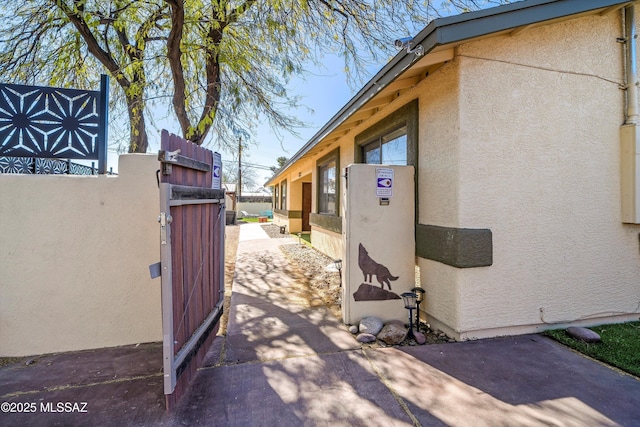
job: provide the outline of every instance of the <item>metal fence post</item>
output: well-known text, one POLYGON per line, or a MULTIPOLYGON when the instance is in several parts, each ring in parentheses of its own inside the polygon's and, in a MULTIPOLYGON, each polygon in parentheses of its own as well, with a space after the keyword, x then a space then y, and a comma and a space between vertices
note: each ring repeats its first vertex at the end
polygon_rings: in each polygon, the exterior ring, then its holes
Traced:
POLYGON ((106 174, 107 170, 108 131, 108 117, 109 95, 109 75, 101 75, 100 91, 98 137, 98 174, 106 174))

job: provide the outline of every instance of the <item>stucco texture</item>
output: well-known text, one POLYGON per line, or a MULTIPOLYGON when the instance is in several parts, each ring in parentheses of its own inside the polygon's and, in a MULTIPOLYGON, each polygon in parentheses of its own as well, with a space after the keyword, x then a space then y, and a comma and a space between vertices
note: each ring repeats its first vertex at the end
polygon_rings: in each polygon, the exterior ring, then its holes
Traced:
MULTIPOLYGON (((442 67, 422 82, 413 93, 419 98, 419 108, 418 189, 419 194, 418 223, 452 227, 459 227, 459 197, 458 193, 459 171, 460 132, 459 117, 459 63, 454 61, 442 67)), ((417 263, 421 271, 421 286, 426 290, 425 301, 421 308, 430 314, 430 321, 451 335, 447 325, 458 325, 460 317, 460 287, 458 283, 459 269, 433 261, 417 257, 417 263)))
MULTIPOLYGON (((619 166, 619 128, 623 118, 623 93, 617 85, 622 82, 622 46, 615 41, 621 30, 620 14, 610 13, 529 29, 517 35, 496 37, 459 46, 456 59, 460 64, 459 226, 466 228, 490 228, 493 234, 494 262, 491 267, 461 270, 458 277, 461 316, 454 328, 465 337, 474 338, 477 330, 538 325, 543 328, 549 323, 605 318, 637 311, 640 303, 640 260, 638 256, 638 227, 621 224, 619 166)), ((482 336, 494 334, 486 331, 476 333, 482 336)))
POLYGON ((19 356, 113 346, 161 340, 160 279, 150 280, 148 265, 159 261, 159 238, 157 221, 159 202, 155 174, 157 159, 152 155, 126 155, 120 157, 119 168, 120 175, 116 177, 97 176, 91 177, 70 176, 0 175, 0 268, 0 356, 19 356))
MULTIPOLYGON (((640 308, 640 226, 622 223, 621 202, 620 127, 624 121, 623 46, 615 40, 623 35, 621 10, 520 28, 514 33, 489 36, 446 49, 455 49, 453 58, 404 92, 329 147, 319 147, 309 158, 312 163, 339 145, 341 168, 354 161, 354 136, 371 128, 414 99, 419 101, 417 181, 417 223, 431 226, 491 230, 492 265, 473 268, 460 268, 417 257, 422 287, 426 290, 424 308, 431 324, 459 340, 533 332, 574 323, 584 325, 637 319, 640 308)), ((320 250, 335 253, 334 236, 327 235, 317 241, 320 250)), ((316 184, 312 200, 316 211, 316 184)), ((318 178, 312 167, 314 184, 318 178)))

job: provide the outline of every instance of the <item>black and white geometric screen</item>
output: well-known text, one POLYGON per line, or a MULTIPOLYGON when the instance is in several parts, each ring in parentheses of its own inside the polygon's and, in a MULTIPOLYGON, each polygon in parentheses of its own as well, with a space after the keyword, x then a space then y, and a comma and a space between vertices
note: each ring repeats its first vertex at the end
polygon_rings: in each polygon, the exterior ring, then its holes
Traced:
POLYGON ((100 91, 83 91, 79 90, 4 84, 0 84, 0 156, 54 158, 98 160, 99 150, 99 111, 100 91))

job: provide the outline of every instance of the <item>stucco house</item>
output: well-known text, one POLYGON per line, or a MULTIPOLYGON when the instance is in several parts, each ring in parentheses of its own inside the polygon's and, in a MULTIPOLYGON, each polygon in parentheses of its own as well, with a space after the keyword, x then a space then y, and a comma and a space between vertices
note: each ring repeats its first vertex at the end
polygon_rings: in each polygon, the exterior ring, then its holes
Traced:
POLYGON ((640 317, 640 155, 635 34, 638 17, 637 2, 614 0, 530 0, 431 21, 266 183, 274 189, 274 223, 287 226, 290 231, 310 230, 313 246, 335 258, 343 258, 345 209, 341 197, 346 165, 360 163, 405 164, 415 168, 414 211, 397 221, 412 221, 415 238, 415 263, 425 295, 421 317, 458 340, 528 333, 566 325, 588 325, 636 320, 640 317))

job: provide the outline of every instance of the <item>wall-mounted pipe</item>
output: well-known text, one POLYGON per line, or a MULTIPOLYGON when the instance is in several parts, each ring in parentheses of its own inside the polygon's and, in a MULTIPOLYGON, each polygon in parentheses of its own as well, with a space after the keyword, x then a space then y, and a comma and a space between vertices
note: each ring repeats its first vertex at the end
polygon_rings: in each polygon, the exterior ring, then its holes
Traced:
POLYGON ((636 36, 635 22, 634 5, 632 4, 623 9, 625 26, 625 37, 626 41, 625 45, 626 75, 626 113, 625 124, 637 124, 639 120, 638 103, 638 91, 637 82, 638 78, 637 69, 636 36))
POLYGON ((626 92, 625 121, 621 128, 620 152, 621 202, 622 223, 640 224, 640 131, 638 105, 638 86, 635 19, 634 14, 634 6, 630 5, 623 9, 625 57, 625 88, 626 92))

